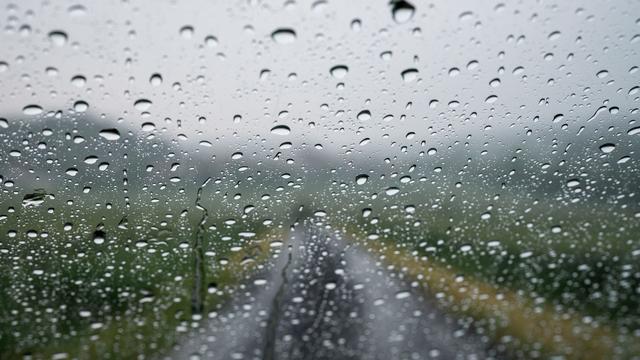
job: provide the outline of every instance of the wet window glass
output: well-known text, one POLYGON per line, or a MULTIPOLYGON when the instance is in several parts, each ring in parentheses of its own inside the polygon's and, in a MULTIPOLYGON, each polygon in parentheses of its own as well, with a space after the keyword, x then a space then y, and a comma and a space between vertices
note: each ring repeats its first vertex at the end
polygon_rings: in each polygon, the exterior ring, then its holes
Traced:
POLYGON ((433 1, 404 0, 60 1, 0 1, 0 353, 2 359, 564 359, 640 359, 640 4, 632 1, 433 1))

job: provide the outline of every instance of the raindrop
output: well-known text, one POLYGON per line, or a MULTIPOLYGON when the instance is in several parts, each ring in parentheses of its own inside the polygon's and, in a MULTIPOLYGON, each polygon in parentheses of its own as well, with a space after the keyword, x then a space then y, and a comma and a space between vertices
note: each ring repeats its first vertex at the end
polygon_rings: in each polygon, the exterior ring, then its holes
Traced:
POLYGON ((576 187, 580 185, 580 181, 577 179, 571 179, 567 181, 567 185, 569 188, 576 187))
POLYGON ((553 31, 548 35, 548 39, 552 41, 559 39, 561 34, 560 31, 553 31))
POLYGON ((51 31, 48 35, 49 39, 54 45, 59 46, 63 46, 67 43, 68 37, 66 33, 62 31, 57 30, 55 31, 51 31))
POLYGON ((394 187, 390 187, 386 189, 385 192, 388 196, 392 196, 397 194, 401 191, 398 188, 394 187))
POLYGON ((279 125, 272 127, 270 131, 272 134, 286 136, 284 135, 289 135, 291 131, 289 127, 285 125, 279 125))
POLYGON ((192 26, 188 25, 181 27, 179 31, 179 32, 182 37, 186 39, 190 39, 192 38, 194 33, 194 29, 192 26))
POLYGON ((88 110, 89 106, 89 105, 87 102, 83 101, 76 101, 74 104, 74 111, 79 112, 84 112, 88 110))
POLYGON ((361 27, 361 20, 359 19, 353 19, 351 23, 351 29, 354 31, 360 31, 361 27))
POLYGON ((152 103, 152 102, 146 99, 138 99, 138 100, 134 102, 134 108, 141 112, 146 111, 151 107, 152 103))
POLYGON ((491 104, 495 102, 496 100, 497 102, 498 96, 494 95, 489 95, 491 96, 488 96, 485 100, 486 103, 491 104))
POLYGON ((282 44, 287 44, 291 43, 295 41, 297 36, 295 31, 293 29, 287 28, 279 28, 272 32, 271 36, 273 40, 277 43, 282 44))
POLYGON ((75 75, 77 76, 72 77, 71 82, 74 86, 79 87, 83 87, 86 83, 86 79, 84 76, 80 75, 75 75))
POLYGON ((154 86, 158 86, 162 84, 163 80, 162 76, 158 73, 153 73, 155 74, 152 74, 149 80, 150 84, 154 86))
POLYGON ((369 110, 361 110, 357 115, 357 119, 361 121, 367 121, 371 119, 371 114, 369 110))
POLYGON ((104 231, 100 230, 96 230, 93 234, 93 241, 95 244, 100 245, 104 243, 106 239, 106 234, 104 231))
POLYGON ((357 175, 355 180, 357 185, 363 185, 367 183, 369 178, 369 176, 365 174, 357 175))
POLYGON ((120 134, 118 130, 113 128, 109 128, 111 129, 105 129, 100 131, 99 134, 102 137, 107 140, 112 141, 118 140, 120 138, 120 134))
POLYGON ((43 111, 42 107, 41 107, 37 105, 28 105, 23 108, 23 112, 25 115, 29 115, 33 116, 34 115, 38 115, 42 113, 43 111))
POLYGON ((155 130, 156 127, 154 123, 150 122, 146 122, 142 124, 141 129, 144 131, 151 131, 155 130))
POLYGON ((218 45, 218 39, 214 36, 210 35, 205 38, 205 44, 209 47, 214 47, 218 45))
POLYGON ((401 76, 404 81, 406 82, 410 82, 414 81, 417 77, 418 73, 418 70, 414 68, 409 68, 411 69, 407 69, 401 72, 401 76))
POLYGON ((84 6, 80 4, 76 4, 69 7, 67 11, 70 16, 75 17, 80 17, 86 15, 87 11, 87 10, 84 6))
POLYGON ((404 23, 410 20, 413 16, 415 12, 415 7, 407 1, 401 0, 392 0, 391 5, 392 9, 392 16, 394 21, 399 24, 404 23))
POLYGON ((612 143, 606 143, 602 145, 599 148, 602 153, 608 154, 614 151, 616 147, 616 145, 612 143))
POLYGON ((243 153, 241 152, 236 152, 232 154, 231 159, 233 160, 237 160, 242 158, 243 157, 243 153))
POLYGON ((339 65, 332 67, 330 70, 331 75, 335 78, 337 79, 341 79, 345 77, 347 75, 348 71, 348 67, 343 65, 339 65))

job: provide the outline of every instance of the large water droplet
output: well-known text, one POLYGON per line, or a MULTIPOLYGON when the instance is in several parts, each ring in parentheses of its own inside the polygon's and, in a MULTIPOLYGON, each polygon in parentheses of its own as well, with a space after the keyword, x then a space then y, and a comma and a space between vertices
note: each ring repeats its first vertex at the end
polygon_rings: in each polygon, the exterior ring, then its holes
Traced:
POLYGON ((150 100, 144 99, 140 99, 136 101, 135 100, 134 105, 135 109, 142 112, 142 111, 146 111, 151 107, 152 103, 150 100))
POLYGON ((390 187, 386 189, 385 192, 388 196, 392 196, 397 194, 401 191, 398 188, 394 187, 390 187))
POLYGON ((83 101, 76 101, 74 104, 74 111, 79 112, 84 112, 88 110, 89 106, 89 105, 87 102, 83 101))
POLYGON ((188 25, 186 25, 181 28, 179 32, 182 37, 186 39, 188 39, 192 38, 194 33, 194 29, 192 26, 188 25))
POLYGON ((163 80, 162 76, 158 73, 153 73, 155 74, 152 74, 149 80, 150 84, 154 86, 158 86, 162 84, 163 80))
POLYGON ((23 108, 23 113, 26 115, 32 115, 30 116, 41 114, 43 111, 42 107, 35 105, 31 104, 33 105, 28 105, 23 108))
POLYGON ((118 130, 113 128, 108 129, 100 130, 99 135, 107 140, 114 141, 119 139, 120 138, 120 134, 118 130))
POLYGON ((410 20, 413 16, 415 12, 415 7, 410 3, 406 1, 402 0, 392 0, 391 4, 392 10, 392 16, 394 21, 399 24, 404 23, 410 20))
POLYGON ((271 131, 272 134, 285 136, 290 134, 290 129, 288 126, 284 125, 277 125, 272 128, 271 131))
POLYGON ((369 176, 365 174, 357 175, 355 180, 357 185, 363 185, 368 182, 369 176))
POLYGON ((414 68, 410 68, 403 71, 402 71, 401 75, 403 80, 406 82, 410 82, 414 81, 417 77, 418 73, 418 70, 414 68))
POLYGON ((348 71, 348 67, 343 65, 339 65, 332 67, 330 70, 331 75, 335 78, 337 79, 341 79, 345 77, 347 75, 348 71))
POLYGON ((610 153, 614 151, 616 147, 616 145, 612 143, 605 143, 599 147, 600 151, 606 154, 610 153))
POLYGON ((361 121, 367 121, 371 119, 371 114, 369 110, 363 110, 359 112, 357 116, 357 119, 361 121))
POLYGON ((279 28, 272 32, 271 36, 273 40, 277 43, 282 44, 286 44, 294 42, 296 39, 296 33, 293 29, 287 28, 279 28))
POLYGON ((67 43, 68 37, 66 33, 62 31, 57 30, 55 31, 51 31, 48 35, 49 39, 52 43, 53 44, 57 46, 63 46, 67 43))

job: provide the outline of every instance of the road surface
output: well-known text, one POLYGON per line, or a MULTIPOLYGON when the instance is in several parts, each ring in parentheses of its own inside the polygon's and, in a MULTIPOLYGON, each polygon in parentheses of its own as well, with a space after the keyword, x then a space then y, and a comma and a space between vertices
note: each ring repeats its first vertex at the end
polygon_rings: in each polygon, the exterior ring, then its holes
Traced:
POLYGON ((270 267, 254 277, 244 289, 236 292, 236 298, 214 318, 206 321, 197 331, 185 337, 165 359, 259 359, 270 360, 301 359, 463 359, 487 359, 487 345, 467 326, 439 310, 432 300, 425 298, 423 290, 400 278, 375 260, 372 255, 353 245, 338 232, 322 225, 311 224, 308 220, 292 229, 288 241, 270 267))

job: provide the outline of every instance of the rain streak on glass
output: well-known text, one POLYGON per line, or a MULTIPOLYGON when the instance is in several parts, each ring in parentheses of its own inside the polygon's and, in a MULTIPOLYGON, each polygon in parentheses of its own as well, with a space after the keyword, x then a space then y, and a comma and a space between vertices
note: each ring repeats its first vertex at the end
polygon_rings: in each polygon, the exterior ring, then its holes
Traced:
POLYGON ((204 1, 8 1, 0 5, 0 359, 640 359, 640 3, 631 1, 496 1, 421 2, 416 0, 204 1))

